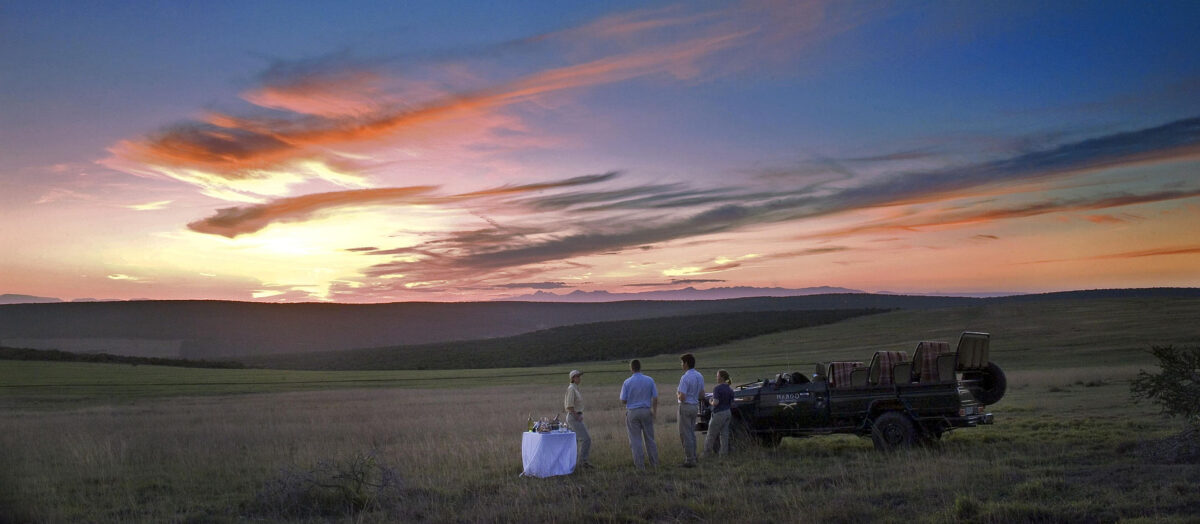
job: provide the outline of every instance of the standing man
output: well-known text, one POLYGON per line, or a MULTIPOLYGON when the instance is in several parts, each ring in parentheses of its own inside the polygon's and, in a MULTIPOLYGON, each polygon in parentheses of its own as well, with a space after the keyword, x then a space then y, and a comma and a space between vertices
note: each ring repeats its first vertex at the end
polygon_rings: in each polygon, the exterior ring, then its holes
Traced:
POLYGON ((578 463, 581 467, 588 468, 592 467, 588 459, 590 451, 591 439, 587 427, 583 421, 583 399, 578 387, 581 381, 582 372, 578 370, 572 370, 569 374, 570 383, 567 389, 564 401, 564 407, 567 413, 567 419, 568 427, 576 434, 579 447, 578 463))
POLYGON ((699 407, 699 401, 703 398, 704 390, 703 376, 695 370, 695 357, 690 353, 680 356, 681 368, 685 371, 681 378, 677 389, 678 411, 678 430, 685 457, 682 467, 689 468, 697 466, 697 444, 695 434, 695 425, 699 407))
POLYGON ((641 362, 636 359, 630 361, 631 376, 624 381, 619 398, 626 407, 627 427, 634 464, 639 469, 645 469, 645 455, 648 455, 650 466, 657 466, 658 456, 653 427, 658 405, 657 387, 653 379, 641 373, 641 362), (643 451, 643 441, 645 446, 643 451))

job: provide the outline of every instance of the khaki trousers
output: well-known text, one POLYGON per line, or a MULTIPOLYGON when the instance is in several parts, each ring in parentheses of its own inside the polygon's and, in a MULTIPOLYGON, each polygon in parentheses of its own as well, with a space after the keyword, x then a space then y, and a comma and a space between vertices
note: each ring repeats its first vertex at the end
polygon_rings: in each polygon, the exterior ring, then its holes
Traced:
POLYGON ((639 469, 644 469, 647 457, 651 466, 657 466, 658 456, 654 435, 654 422, 652 412, 650 408, 627 409, 627 427, 634 464, 639 469))
POLYGON ((577 463, 587 463, 589 458, 591 442, 591 439, 586 425, 581 418, 577 419, 575 416, 568 413, 567 418, 568 426, 570 430, 576 433, 579 449, 577 463))
POLYGON ((718 452, 717 448, 719 445, 719 455, 727 455, 729 451, 729 443, 731 436, 731 409, 718 412, 714 412, 711 417, 704 446, 704 454, 707 456, 718 452))
POLYGON ((699 406, 695 404, 682 403, 678 405, 678 430, 684 453, 685 463, 697 463, 697 441, 695 433, 695 425, 698 413, 699 406))

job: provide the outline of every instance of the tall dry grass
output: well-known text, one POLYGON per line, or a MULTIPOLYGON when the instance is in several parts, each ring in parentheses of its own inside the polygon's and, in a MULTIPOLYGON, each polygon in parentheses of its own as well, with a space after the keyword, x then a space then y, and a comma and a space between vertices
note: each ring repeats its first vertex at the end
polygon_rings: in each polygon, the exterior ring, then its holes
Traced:
MULTIPOLYGON (((1009 379, 1022 386, 996 407, 996 426, 956 431, 938 448, 879 455, 867 440, 847 435, 786 440, 779 450, 753 450, 684 470, 670 397, 665 395, 657 426, 662 467, 641 475, 633 469, 615 384, 584 384, 596 469, 549 479, 520 478, 520 439, 527 415, 554 415, 566 386, 506 386, 432 390, 388 389, 278 393, 235 396, 132 400, 102 406, 48 409, 6 399, 0 413, 0 520, 51 522, 180 522, 275 520, 254 502, 266 483, 285 473, 370 453, 399 474, 402 488, 390 499, 366 512, 335 512, 333 520, 526 522, 534 520, 647 521, 709 520, 1010 522, 1035 521, 1110 521, 1133 518, 1186 521, 1200 514, 1200 466, 1150 463, 1133 453, 1138 442, 1171 433, 1175 426, 1128 402, 1127 387, 1113 383, 1091 387, 1072 385, 1092 374, 1073 374, 1061 393, 1047 392, 1062 381, 1018 372, 1009 379)), ((672 377, 658 377, 662 390, 669 393, 672 377)))

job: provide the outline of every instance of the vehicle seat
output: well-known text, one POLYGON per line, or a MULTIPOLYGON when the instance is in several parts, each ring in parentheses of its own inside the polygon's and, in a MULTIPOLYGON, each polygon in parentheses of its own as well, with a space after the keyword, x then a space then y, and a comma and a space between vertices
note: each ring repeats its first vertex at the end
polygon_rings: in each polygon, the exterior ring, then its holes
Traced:
POLYGON ((951 352, 938 355, 937 362, 938 378, 940 382, 952 382, 957 379, 955 371, 957 362, 957 357, 956 353, 951 352))
POLYGON ((920 383, 935 383, 941 381, 938 364, 939 357, 950 352, 949 343, 941 341, 923 341, 918 343, 912 362, 912 368, 915 372, 916 378, 920 383))
POLYGON ((990 335, 986 333, 974 332, 963 332, 960 338, 956 352, 957 356, 956 371, 973 370, 979 370, 985 368, 989 362, 989 343, 990 335))
POLYGON ((852 383, 851 379, 852 371, 859 368, 863 368, 863 362, 847 361, 841 361, 837 362, 829 362, 826 377, 831 388, 840 387, 851 387, 852 383))
POLYGON ((819 362, 817 364, 816 362, 813 376, 812 381, 816 382, 828 380, 827 371, 827 364, 823 364, 819 362))
POLYGON ((907 353, 902 351, 877 351, 872 360, 868 377, 868 383, 875 385, 893 385, 893 370, 895 365, 908 360, 907 353))
POLYGON ((899 385, 910 384, 914 382, 912 374, 912 363, 906 361, 895 364, 892 371, 893 383, 899 385))
POLYGON ((869 369, 866 367, 860 367, 853 370, 850 375, 850 383, 851 387, 859 388, 868 386, 869 369))

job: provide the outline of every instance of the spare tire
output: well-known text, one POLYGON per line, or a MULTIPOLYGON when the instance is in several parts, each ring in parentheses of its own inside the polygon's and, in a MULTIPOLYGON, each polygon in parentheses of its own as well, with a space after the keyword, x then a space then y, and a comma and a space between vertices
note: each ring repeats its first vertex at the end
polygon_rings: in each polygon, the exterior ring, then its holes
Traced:
POLYGON ((985 369, 976 372, 964 373, 964 378, 977 380, 977 383, 968 388, 977 401, 986 405, 995 404, 1005 396, 1007 385, 1006 376, 1000 367, 993 362, 989 362, 985 369))

